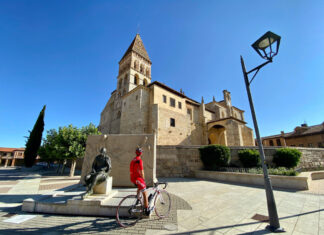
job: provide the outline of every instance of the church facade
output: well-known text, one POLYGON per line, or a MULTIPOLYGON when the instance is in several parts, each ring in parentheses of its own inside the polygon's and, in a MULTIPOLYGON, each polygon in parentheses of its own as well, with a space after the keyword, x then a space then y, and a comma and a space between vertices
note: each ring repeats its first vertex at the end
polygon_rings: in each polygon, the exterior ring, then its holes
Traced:
POLYGON ((230 92, 226 90, 223 91, 224 100, 218 102, 214 100, 206 104, 202 98, 200 103, 188 97, 181 91, 177 91, 158 81, 151 82, 151 67, 152 63, 150 59, 139 34, 137 34, 122 58, 119 63, 119 73, 117 79, 117 89, 111 93, 111 96, 101 114, 99 129, 103 134, 133 134, 156 133, 158 145, 195 145, 218 144, 229 146, 254 146, 253 130, 246 126, 244 119, 244 111, 232 105, 230 92))

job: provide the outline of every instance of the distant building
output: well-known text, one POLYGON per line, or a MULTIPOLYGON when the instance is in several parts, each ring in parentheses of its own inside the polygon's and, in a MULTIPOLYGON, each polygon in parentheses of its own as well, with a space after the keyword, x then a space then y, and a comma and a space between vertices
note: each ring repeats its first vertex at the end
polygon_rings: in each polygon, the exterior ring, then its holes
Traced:
POLYGON ((263 146, 285 146, 308 147, 317 147, 324 148, 324 122, 321 124, 317 125, 309 126, 306 124, 302 124, 301 126, 297 126, 294 130, 293 132, 285 133, 281 130, 281 134, 264 137, 262 137, 262 142, 263 146))
POLYGON ((111 93, 111 96, 101 114, 99 129, 103 134, 140 134, 156 132, 158 145, 193 145, 220 144, 230 146, 254 146, 253 130, 246 126, 244 119, 244 111, 232 105, 230 92, 226 90, 223 91, 224 100, 216 102, 214 98, 213 101, 205 104, 203 98, 200 103, 186 96, 182 90, 177 91, 158 81, 151 82, 151 67, 152 63, 138 33, 123 56, 119 63, 119 73, 117 77, 117 89, 111 93))
POLYGON ((24 157, 24 153, 25 149, 23 148, 10 148, 0 147, 0 166, 5 166, 5 167, 9 166, 13 166, 17 165, 17 162, 19 163, 18 165, 22 165, 22 164, 24 157))

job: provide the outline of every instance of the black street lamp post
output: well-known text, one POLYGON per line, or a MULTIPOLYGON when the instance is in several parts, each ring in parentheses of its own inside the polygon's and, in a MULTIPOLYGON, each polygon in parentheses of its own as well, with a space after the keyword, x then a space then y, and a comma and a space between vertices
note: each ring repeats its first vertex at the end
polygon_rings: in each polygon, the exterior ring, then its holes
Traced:
POLYGON ((275 199, 273 193, 272 185, 268 174, 268 170, 265 164, 265 157, 263 148, 260 136, 256 117, 252 98, 250 90, 250 85, 253 80, 260 69, 267 64, 272 62, 272 58, 278 53, 280 41, 281 37, 269 31, 251 45, 257 52, 261 57, 267 60, 266 62, 247 72, 245 66, 244 61, 241 55, 241 62, 245 83, 249 101, 252 116, 256 135, 260 154, 264 177, 264 181, 266 193, 267 203, 269 218, 270 225, 267 226, 267 230, 268 229, 275 232, 281 232, 285 231, 280 227, 276 206, 275 199), (255 72, 251 80, 248 79, 248 74, 255 72), (273 49, 272 45, 276 42, 276 48, 273 49))

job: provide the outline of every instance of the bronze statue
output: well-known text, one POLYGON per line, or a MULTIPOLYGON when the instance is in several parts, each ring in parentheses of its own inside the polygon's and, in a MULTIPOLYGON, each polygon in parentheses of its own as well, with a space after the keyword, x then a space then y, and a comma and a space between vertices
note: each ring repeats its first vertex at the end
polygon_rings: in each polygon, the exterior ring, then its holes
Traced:
POLYGON ((108 178, 110 170, 111 170, 111 162, 110 158, 107 154, 106 152, 106 148, 101 148, 100 151, 100 155, 96 156, 92 165, 92 169, 90 173, 85 177, 85 184, 87 188, 87 190, 83 197, 84 198, 92 194, 93 194, 93 187, 103 182, 108 178))

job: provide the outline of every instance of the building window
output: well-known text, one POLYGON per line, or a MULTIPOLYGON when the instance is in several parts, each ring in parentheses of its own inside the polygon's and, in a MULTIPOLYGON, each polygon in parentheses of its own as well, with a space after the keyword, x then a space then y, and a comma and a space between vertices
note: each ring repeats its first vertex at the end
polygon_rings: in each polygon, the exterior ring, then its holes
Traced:
POLYGON ((277 146, 281 146, 281 144, 280 139, 276 139, 277 146))
POLYGON ((322 142, 318 142, 318 147, 321 147, 319 148, 324 147, 323 143, 322 142))
POLYGON ((182 109, 182 103, 180 102, 178 102, 178 108, 181 109, 182 109))
POLYGON ((138 75, 136 74, 134 77, 134 84, 137 85, 138 85, 139 79, 138 75))
POLYGON ((134 61, 134 69, 137 70, 138 68, 138 61, 136 61, 138 60, 134 61))
POLYGON ((164 94, 163 97, 163 103, 167 103, 167 98, 164 94))
POLYGON ((175 119, 174 118, 170 118, 170 126, 175 127, 175 119))
POLYGON ((269 140, 269 144, 270 146, 274 146, 273 140, 269 140))
POLYGON ((138 100, 138 95, 136 95, 136 100, 138 100))
POLYGON ((299 144, 299 147, 303 147, 303 144, 299 144))
POLYGON ((122 83, 122 79, 119 80, 118 88, 121 89, 122 83))
POLYGON ((171 98, 170 99, 170 105, 171 107, 175 107, 175 99, 171 98))
POLYGON ((312 143, 308 143, 308 147, 313 147, 313 144, 312 143))
POLYGON ((190 117, 190 120, 192 120, 192 116, 191 113, 192 115, 192 110, 191 109, 187 109, 187 115, 191 116, 190 117))

